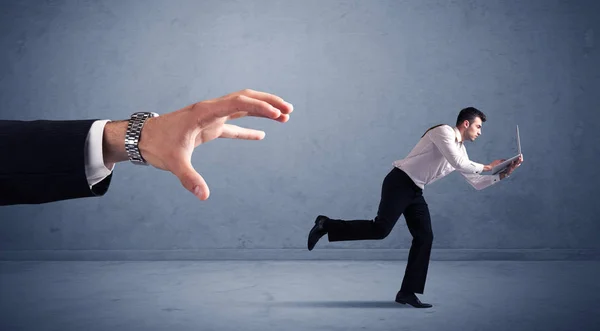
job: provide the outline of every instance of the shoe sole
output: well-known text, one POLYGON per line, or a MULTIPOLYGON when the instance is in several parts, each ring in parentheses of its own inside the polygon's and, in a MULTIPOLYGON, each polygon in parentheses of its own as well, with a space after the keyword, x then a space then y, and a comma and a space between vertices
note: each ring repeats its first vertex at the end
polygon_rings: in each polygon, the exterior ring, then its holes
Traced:
POLYGON ((409 305, 415 308, 430 308, 433 306, 426 306, 418 307, 420 306, 415 306, 407 302, 399 301, 397 300, 394 302, 405 305, 409 305))

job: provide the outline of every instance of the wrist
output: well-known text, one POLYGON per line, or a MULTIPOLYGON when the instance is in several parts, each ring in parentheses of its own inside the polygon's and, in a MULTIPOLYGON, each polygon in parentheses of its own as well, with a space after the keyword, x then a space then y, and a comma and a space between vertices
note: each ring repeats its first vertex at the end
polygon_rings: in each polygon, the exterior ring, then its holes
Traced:
POLYGON ((483 170, 483 172, 490 171, 491 171, 493 167, 490 165, 484 165, 483 170))
POLYGON ((151 117, 146 120, 141 131, 140 138, 138 145, 139 152, 146 162, 148 162, 148 157, 154 160, 154 154, 152 148, 155 143, 151 138, 155 135, 151 132, 154 130, 154 120, 156 119, 151 117))
POLYGON ((124 143, 127 127, 127 121, 125 120, 120 121, 108 122, 104 127, 102 147, 103 149, 103 157, 105 166, 110 169, 114 166, 115 163, 120 162, 127 161, 128 157, 124 143))

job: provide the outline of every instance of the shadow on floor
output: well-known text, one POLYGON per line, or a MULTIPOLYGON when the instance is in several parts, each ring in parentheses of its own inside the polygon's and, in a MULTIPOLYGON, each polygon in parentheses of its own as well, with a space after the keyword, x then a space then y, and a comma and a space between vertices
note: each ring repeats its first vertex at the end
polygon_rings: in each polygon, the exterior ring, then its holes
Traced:
POLYGON ((302 301, 298 302, 273 302, 268 304, 269 306, 276 307, 310 308, 412 308, 411 306, 397 303, 393 301, 302 301))

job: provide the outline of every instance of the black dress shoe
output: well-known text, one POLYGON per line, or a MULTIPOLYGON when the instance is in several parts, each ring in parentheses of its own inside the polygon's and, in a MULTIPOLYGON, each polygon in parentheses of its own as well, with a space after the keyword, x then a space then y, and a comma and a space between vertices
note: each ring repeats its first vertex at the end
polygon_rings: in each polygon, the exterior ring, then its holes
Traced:
POLYGON ((311 251, 322 236, 324 236, 327 232, 324 228, 324 222, 329 218, 320 214, 316 219, 315 221, 315 225, 313 227, 310 231, 308 237, 308 250, 311 251))
POLYGON ((432 305, 427 303, 422 303, 414 293, 408 293, 398 292, 395 301, 398 303, 404 304, 408 304, 416 308, 428 308, 432 307, 432 305))

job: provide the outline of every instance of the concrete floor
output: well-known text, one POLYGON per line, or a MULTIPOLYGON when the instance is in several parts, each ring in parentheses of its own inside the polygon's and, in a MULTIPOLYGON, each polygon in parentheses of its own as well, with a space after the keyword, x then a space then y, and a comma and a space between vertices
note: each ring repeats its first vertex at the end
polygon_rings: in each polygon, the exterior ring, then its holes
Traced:
POLYGON ((416 309, 394 303, 394 296, 400 284, 406 262, 384 261, 252 261, 172 261, 168 262, 0 262, 0 331, 35 330, 128 330, 279 330, 472 330, 549 331, 600 330, 600 261, 561 262, 557 261, 537 262, 460 262, 432 261, 425 294, 421 296, 422 300, 434 304, 432 309, 416 309))

